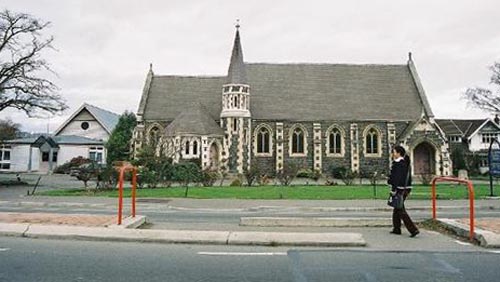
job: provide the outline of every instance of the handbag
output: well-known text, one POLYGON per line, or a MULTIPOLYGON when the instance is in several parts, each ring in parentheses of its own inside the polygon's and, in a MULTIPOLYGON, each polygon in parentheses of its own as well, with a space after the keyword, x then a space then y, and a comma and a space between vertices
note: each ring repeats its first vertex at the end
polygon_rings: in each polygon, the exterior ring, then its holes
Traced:
POLYGON ((393 195, 391 192, 387 201, 387 205, 388 205, 396 209, 402 209, 404 206, 404 199, 402 194, 398 192, 394 193, 393 195))

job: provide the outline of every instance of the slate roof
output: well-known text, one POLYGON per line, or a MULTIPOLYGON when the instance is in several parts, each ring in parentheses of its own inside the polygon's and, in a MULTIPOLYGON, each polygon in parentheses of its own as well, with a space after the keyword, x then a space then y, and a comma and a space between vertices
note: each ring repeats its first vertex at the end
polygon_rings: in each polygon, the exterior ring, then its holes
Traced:
POLYGON ((199 103, 194 103, 182 112, 169 124, 165 130, 165 136, 176 136, 189 134, 198 135, 216 135, 223 136, 224 133, 221 127, 214 121, 214 117, 207 113, 206 109, 199 103))
POLYGON ((110 134, 118 123, 120 115, 98 107, 85 103, 85 107, 103 126, 110 134))
MULTIPOLYGON (((250 110, 253 119, 264 120, 314 121, 329 120, 402 120, 406 121, 419 119, 424 111, 432 115, 424 94, 417 89, 418 81, 411 69, 413 64, 389 65, 320 64, 282 64, 246 63, 246 72, 250 88, 251 106, 250 110)), ((153 75, 146 86, 138 113, 143 115, 145 120, 160 120, 171 121, 182 112, 188 109, 191 103, 195 101, 201 103, 207 110, 210 115, 218 119, 221 111, 221 99, 222 85, 226 82, 227 76, 163 76, 153 75)))
POLYGON ((444 131, 446 135, 459 135, 468 138, 472 134, 489 119, 435 119, 435 120, 443 131, 444 131))
POLYGON ((53 141, 57 145, 102 145, 105 143, 101 140, 99 140, 80 136, 68 135, 60 135, 56 136, 50 135, 40 135, 42 136, 34 137, 17 139, 7 140, 2 143, 9 144, 34 144, 42 138, 44 139, 53 141))

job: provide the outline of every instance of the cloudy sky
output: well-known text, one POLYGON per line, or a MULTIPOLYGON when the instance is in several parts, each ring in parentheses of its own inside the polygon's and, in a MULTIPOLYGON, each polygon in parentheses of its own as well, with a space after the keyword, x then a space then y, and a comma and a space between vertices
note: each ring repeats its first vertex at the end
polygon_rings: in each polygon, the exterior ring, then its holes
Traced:
POLYGON ((416 1, 244 1, 226 0, 212 1, 170 0, 166 1, 34 0, 2 0, 0 8, 28 13, 53 23, 47 33, 54 36, 56 50, 45 54, 58 76, 53 78, 70 107, 64 114, 46 119, 29 119, 22 113, 11 110, 0 112, 0 118, 8 117, 22 124, 22 130, 40 132, 54 129, 85 101, 121 114, 125 110, 136 111, 150 61, 156 74, 223 75, 227 72, 236 19, 241 19, 241 33, 245 62, 292 62, 401 64, 406 62, 408 51, 412 51, 415 63, 436 117, 468 118, 487 117, 487 113, 467 107, 460 95, 467 87, 488 85, 490 74, 488 68, 495 60, 500 60, 500 0, 464 1, 452 0, 416 1))

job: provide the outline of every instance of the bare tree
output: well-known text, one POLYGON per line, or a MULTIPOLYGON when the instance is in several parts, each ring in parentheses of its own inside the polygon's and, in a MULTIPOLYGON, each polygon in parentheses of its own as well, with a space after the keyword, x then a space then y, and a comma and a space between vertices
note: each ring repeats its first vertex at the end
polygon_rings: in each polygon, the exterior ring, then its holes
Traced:
POLYGON ((41 32, 48 27, 50 23, 39 20, 27 14, 21 13, 15 13, 8 10, 0 11, 0 112, 7 108, 13 108, 24 111, 29 116, 35 116, 40 112, 45 112, 54 113, 59 112, 67 108, 61 96, 57 94, 58 87, 53 83, 42 76, 48 73, 56 74, 50 68, 48 62, 41 56, 44 50, 52 48, 53 37, 49 37, 43 36, 41 32))
POLYGON ((20 130, 20 125, 16 123, 9 119, 5 119, 7 120, 0 120, 0 142, 4 140, 14 139, 17 135, 20 130))
POLYGON ((463 94, 464 98, 468 100, 469 104, 475 107, 488 111, 496 113, 500 112, 500 62, 495 62, 493 66, 489 67, 492 73, 490 80, 490 84, 496 85, 496 90, 492 90, 485 88, 478 87, 472 88, 467 89, 465 93, 463 94))

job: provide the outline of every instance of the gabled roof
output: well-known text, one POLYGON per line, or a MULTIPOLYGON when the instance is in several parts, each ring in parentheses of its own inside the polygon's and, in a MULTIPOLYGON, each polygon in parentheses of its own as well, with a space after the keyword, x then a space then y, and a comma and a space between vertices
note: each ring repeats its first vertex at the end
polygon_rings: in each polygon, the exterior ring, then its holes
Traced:
POLYGON ((113 130, 117 124, 120 116, 117 114, 90 104, 85 103, 68 118, 54 133, 54 135, 58 135, 75 117, 83 111, 87 110, 106 131, 110 134, 113 130))
POLYGON ((459 135, 465 138, 469 139, 476 134, 482 128, 487 124, 491 122, 495 126, 500 130, 500 128, 493 120, 486 118, 488 119, 437 119, 435 120, 447 135, 459 135))
POLYGON ((214 117, 207 113, 205 108, 199 103, 195 103, 187 109, 181 113, 166 127, 165 132, 165 136, 194 135, 216 135, 223 136, 224 133, 221 127, 216 123, 214 117))
MULTIPOLYGON (((338 64, 283 64, 245 63, 251 99, 250 110, 254 119, 310 121, 327 120, 380 120, 407 121, 420 119, 423 112, 433 113, 425 110, 426 106, 422 99, 426 93, 420 93, 411 67, 407 64, 396 65, 338 64)), ((208 113, 215 117, 221 113, 221 91, 227 77, 223 76, 204 77, 200 76, 153 76, 149 81, 147 89, 147 98, 140 108, 145 120, 161 120, 170 121, 187 109, 193 101, 197 101, 206 107, 208 113)))

